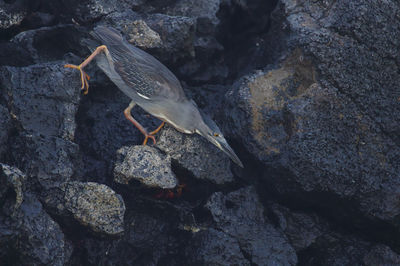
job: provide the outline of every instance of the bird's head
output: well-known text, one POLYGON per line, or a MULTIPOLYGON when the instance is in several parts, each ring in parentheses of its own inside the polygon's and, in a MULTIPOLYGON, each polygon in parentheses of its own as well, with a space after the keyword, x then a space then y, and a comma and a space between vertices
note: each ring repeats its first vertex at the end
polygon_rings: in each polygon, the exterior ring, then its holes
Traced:
POLYGON ((222 133, 214 121, 209 117, 201 112, 202 119, 201 124, 200 122, 195 130, 195 132, 204 137, 209 141, 216 146, 231 158, 233 162, 234 162, 238 165, 243 168, 243 164, 233 150, 229 145, 224 137, 222 133))

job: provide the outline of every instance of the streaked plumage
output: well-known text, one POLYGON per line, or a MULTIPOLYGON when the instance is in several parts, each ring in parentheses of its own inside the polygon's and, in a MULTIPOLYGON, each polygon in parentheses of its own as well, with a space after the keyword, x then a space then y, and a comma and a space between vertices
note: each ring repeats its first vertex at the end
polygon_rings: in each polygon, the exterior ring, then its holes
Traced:
POLYGON ((190 134, 197 133, 203 136, 227 154, 234 162, 243 167, 239 159, 227 143, 222 134, 214 122, 200 113, 195 103, 186 98, 180 83, 172 72, 154 57, 140 49, 130 44, 114 29, 102 26, 97 26, 91 34, 95 40, 87 40, 85 43, 93 52, 99 44, 104 45, 108 48, 109 54, 105 53, 101 53, 96 56, 97 64, 114 83, 135 103, 149 113, 163 121, 169 123, 181 132, 190 134))

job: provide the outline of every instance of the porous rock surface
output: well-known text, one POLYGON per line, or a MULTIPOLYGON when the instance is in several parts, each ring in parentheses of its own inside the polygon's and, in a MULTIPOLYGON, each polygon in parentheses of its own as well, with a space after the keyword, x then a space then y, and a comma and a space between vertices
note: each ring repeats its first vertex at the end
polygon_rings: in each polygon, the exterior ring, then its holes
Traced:
MULTIPOLYGON (((394 0, 383 1, 207 0, 39 1, 18 1, 0 1, 0 264, 11 265, 363 265, 399 265, 400 240, 399 217, 400 129, 399 110, 400 54, 399 2, 394 0), (91 77, 89 95, 81 95, 79 71, 63 68, 66 63, 78 64, 90 54, 81 41, 96 24, 115 27, 131 43, 149 52, 170 68, 182 82, 186 94, 214 119, 244 164, 244 170, 234 165, 226 155, 199 135, 184 135, 167 125, 156 136, 157 144, 142 148, 143 135, 122 115, 130 100, 92 63, 85 69, 91 77), (164 192, 171 194, 178 183, 182 185, 176 196, 163 199, 164 192)), ((150 132, 161 123, 136 106, 131 113, 150 132)))
POLYGON ((356 226, 373 226, 377 223, 394 225, 390 230, 397 231, 397 227, 400 168, 399 127, 398 117, 389 115, 400 112, 398 83, 400 79, 398 57, 399 28, 389 26, 376 34, 379 23, 399 15, 399 6, 393 0, 381 5, 373 1, 352 2, 348 1, 309 3, 298 5, 296 1, 279 1, 272 15, 271 34, 267 37, 278 60, 261 70, 240 78, 226 95, 226 102, 229 107, 225 109, 226 129, 230 129, 266 170, 264 176, 265 186, 272 190, 287 202, 302 202, 309 207, 316 207, 344 223, 351 223, 351 219, 359 218, 356 226), (348 10, 364 15, 354 17, 348 10))
POLYGON ((65 209, 72 213, 73 217, 82 224, 89 227, 94 231, 111 235, 116 235, 123 232, 123 221, 125 210, 125 205, 120 195, 117 194, 111 189, 105 185, 92 182, 83 183, 81 182, 70 182, 62 185, 61 190, 64 190, 64 201, 65 209))
POLYGON ((153 148, 148 146, 135 146, 131 147, 123 147, 117 151, 117 159, 114 170, 114 181, 123 184, 128 184, 130 180, 136 180, 150 187, 159 187, 165 189, 171 189, 177 186, 177 180, 171 169, 171 162, 170 158, 153 148))

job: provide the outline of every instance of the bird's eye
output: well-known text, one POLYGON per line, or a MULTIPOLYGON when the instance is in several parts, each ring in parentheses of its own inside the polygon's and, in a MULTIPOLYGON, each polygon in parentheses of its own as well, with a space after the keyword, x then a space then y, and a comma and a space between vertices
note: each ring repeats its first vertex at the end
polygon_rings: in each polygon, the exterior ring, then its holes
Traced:
POLYGON ((212 134, 216 137, 219 137, 219 134, 217 133, 212 134))

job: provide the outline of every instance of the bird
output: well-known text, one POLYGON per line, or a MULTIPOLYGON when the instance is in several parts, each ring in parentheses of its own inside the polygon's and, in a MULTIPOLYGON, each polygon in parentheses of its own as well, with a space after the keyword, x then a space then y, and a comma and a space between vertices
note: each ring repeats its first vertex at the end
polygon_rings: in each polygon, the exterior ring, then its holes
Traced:
POLYGON ((132 100, 124 111, 125 117, 138 128, 145 137, 143 145, 147 144, 148 139, 152 139, 154 145, 156 141, 154 135, 167 123, 180 132, 187 134, 199 134, 213 144, 231 158, 233 162, 243 168, 243 164, 227 142, 221 131, 212 119, 201 111, 193 100, 187 98, 178 79, 170 70, 153 56, 129 43, 116 29, 106 26, 96 26, 90 33, 91 39, 84 39, 83 43, 91 50, 92 54, 79 65, 65 64, 65 68, 72 68, 80 71, 83 94, 88 94, 90 76, 83 69, 95 58, 98 66, 121 91, 132 100), (155 131, 149 132, 132 117, 131 110, 136 104, 148 113, 162 121, 161 125, 155 131))

